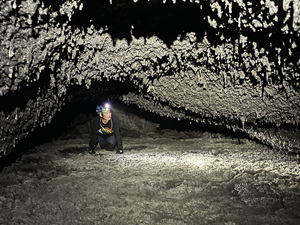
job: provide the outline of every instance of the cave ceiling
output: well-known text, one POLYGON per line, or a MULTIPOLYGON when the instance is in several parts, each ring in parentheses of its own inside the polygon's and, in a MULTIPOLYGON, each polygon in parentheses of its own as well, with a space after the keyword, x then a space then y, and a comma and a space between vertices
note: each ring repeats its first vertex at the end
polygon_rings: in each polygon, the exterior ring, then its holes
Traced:
MULTIPOLYGON (((282 127, 297 128, 300 120, 300 100, 299 96, 300 84, 300 59, 299 54, 300 38, 300 4, 298 0, 222 0, 218 1, 208 0, 173 1, 163 0, 113 0, 107 1, 77 0, 23 0, 9 0, 0 2, 0 52, 1 56, 0 67, 1 72, 0 89, 1 155, 9 154, 16 144, 36 128, 50 124, 53 117, 65 104, 84 99, 118 99, 128 104, 133 104, 159 115, 211 124, 219 124, 255 135, 254 127, 282 127)), ((299 147, 296 141, 295 148, 299 147)))

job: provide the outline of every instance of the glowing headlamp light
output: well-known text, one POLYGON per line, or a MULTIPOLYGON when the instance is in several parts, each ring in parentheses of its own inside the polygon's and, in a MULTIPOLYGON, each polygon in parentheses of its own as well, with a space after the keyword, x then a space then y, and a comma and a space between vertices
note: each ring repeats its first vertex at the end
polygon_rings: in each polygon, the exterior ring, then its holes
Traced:
POLYGON ((99 114, 101 114, 108 110, 110 110, 110 104, 108 103, 107 102, 104 106, 104 108, 102 105, 96 106, 96 112, 99 114))

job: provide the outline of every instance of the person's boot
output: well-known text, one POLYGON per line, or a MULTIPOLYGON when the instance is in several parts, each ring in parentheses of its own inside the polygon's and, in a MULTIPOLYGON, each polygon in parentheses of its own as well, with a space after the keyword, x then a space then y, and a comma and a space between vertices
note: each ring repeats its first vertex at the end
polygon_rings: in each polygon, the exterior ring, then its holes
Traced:
POLYGON ((123 150, 117 149, 116 152, 116 154, 123 154, 123 150))
POLYGON ((90 150, 89 149, 89 154, 94 155, 95 153, 94 149, 90 150))

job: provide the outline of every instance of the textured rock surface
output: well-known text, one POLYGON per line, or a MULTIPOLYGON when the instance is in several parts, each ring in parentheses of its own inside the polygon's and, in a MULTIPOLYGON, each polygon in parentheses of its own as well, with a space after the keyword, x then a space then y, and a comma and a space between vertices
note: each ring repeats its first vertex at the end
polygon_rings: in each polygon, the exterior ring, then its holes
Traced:
POLYGON ((300 197, 300 175, 299 158, 282 154, 265 146, 243 139, 240 144, 235 140, 205 133, 193 139, 181 139, 181 135, 167 130, 165 135, 158 135, 154 138, 124 138, 124 154, 120 155, 96 149, 98 155, 92 156, 87 153, 88 139, 83 136, 65 140, 59 140, 39 146, 27 152, 17 161, 4 169, 0 174, 0 224, 7 224, 165 224, 169 225, 228 224, 258 225, 265 224, 280 225, 285 224, 298 225, 300 221, 299 215, 300 197))
POLYGON ((36 128, 51 123, 53 117, 67 103, 87 98, 114 97, 162 115, 181 119, 185 118, 206 123, 225 125, 230 129, 239 129, 250 134, 254 138, 277 148, 298 152, 300 145, 296 134, 273 133, 272 129, 284 128, 295 129, 299 126, 300 97, 299 46, 300 3, 296 0, 275 1, 269 0, 262 1, 242 0, 212 2, 206 1, 99 1, 57 1, 9 0, 0 2, 0 43, 0 68, 1 72, 0 89, 1 156, 10 153, 14 146, 36 128))

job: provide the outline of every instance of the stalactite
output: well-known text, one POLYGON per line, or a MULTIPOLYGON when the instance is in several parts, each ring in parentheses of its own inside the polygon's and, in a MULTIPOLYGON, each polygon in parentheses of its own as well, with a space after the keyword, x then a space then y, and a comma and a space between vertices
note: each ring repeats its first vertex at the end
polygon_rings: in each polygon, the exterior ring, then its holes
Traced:
MULTIPOLYGON (((140 13, 147 12, 148 1, 142 4, 138 1, 128 2, 121 6, 117 1, 111 1, 109 6, 101 1, 83 4, 80 0, 61 2, 48 2, 27 0, 21 2, 13 0, 1 2, 1 57, 0 68, 3 74, 0 79, 0 98, 2 106, 9 119, 22 121, 22 113, 12 113, 18 103, 4 105, 10 101, 10 95, 16 98, 24 94, 24 98, 36 99, 36 95, 42 95, 49 107, 59 110, 65 104, 66 98, 73 99, 69 94, 69 89, 85 90, 88 94, 97 85, 112 83, 116 82, 135 87, 140 95, 141 100, 135 98, 135 103, 147 109, 151 108, 151 101, 146 104, 145 98, 154 99, 156 103, 167 102, 169 107, 157 109, 158 113, 163 109, 172 117, 190 118, 189 111, 199 116, 199 122, 206 113, 208 118, 212 118, 212 124, 224 118, 245 128, 241 115, 257 115, 257 118, 245 116, 247 123, 254 126, 257 121, 263 124, 284 124, 282 118, 292 117, 288 109, 299 110, 299 63, 297 50, 299 35, 297 31, 297 3, 280 5, 274 1, 261 2, 255 5, 245 1, 223 1, 206 4, 200 1, 181 2, 180 7, 195 7, 193 8, 176 8, 178 1, 174 1, 171 8, 167 2, 164 6, 171 13, 155 13, 162 9, 154 0, 148 2, 158 10, 151 12, 149 20, 135 13, 135 6, 139 7, 140 13), (172 7, 183 14, 188 11, 179 21, 172 7), (176 111, 176 107, 186 109, 184 113, 179 115, 176 111), (45 92, 38 92, 37 87, 41 88, 45 92), (191 21, 198 21, 191 27, 191 21), (231 105, 237 109, 231 111, 231 105), (94 15, 97 10, 102 13, 94 15), (127 11, 122 11, 125 5, 127 11), (43 93, 48 92, 50 96, 43 93)), ((45 125, 41 114, 37 109, 33 120, 27 122, 27 127, 45 125)), ((21 139, 26 135, 13 126, 10 131, 21 139)), ((27 107, 23 107, 21 111, 26 111, 30 108, 41 107, 47 108, 45 104, 32 104, 27 107)), ((13 143, 7 132, 2 131, 2 135, 11 140, 5 145, 9 150, 9 142, 13 143)), ((291 124, 298 125, 296 117, 291 124)), ((50 122, 53 115, 49 115, 47 121, 50 122)))

